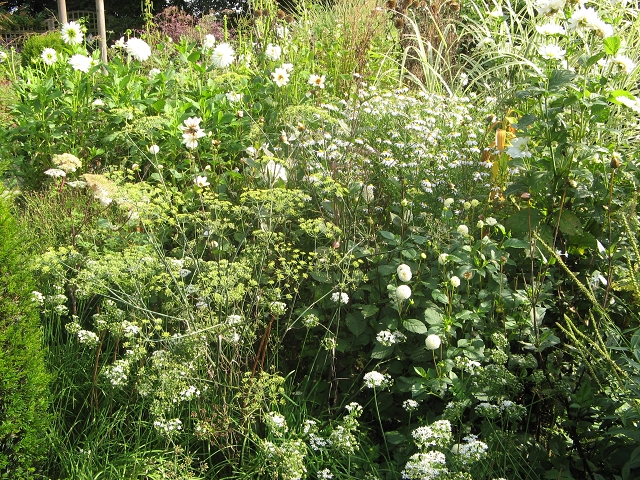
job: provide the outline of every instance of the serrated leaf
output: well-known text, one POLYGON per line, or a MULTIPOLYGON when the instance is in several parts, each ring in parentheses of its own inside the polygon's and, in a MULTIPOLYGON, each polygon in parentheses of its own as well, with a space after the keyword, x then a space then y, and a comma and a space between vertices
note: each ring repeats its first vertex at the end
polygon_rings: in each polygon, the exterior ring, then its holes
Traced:
POLYGON ((368 318, 376 314, 379 310, 378 306, 372 305, 364 305, 361 310, 364 318, 368 318))
POLYGON ((361 318, 358 318, 352 314, 348 314, 346 318, 346 324, 348 328, 354 335, 358 336, 363 333, 366 329, 367 325, 365 321, 361 318))
POLYGON ((371 359, 383 359, 389 357, 393 353, 394 347, 392 346, 385 346, 379 343, 377 343, 374 348, 371 354, 371 359))
POLYGON ((442 324, 443 322, 443 315, 435 309, 429 308, 427 309, 426 309, 424 314, 425 320, 429 325, 435 325, 442 324))
POLYGON ((570 235, 580 235, 583 231, 581 223, 580 218, 572 212, 566 210, 561 213, 559 224, 559 230, 563 233, 570 235))
POLYGON ((428 330, 425 324, 419 320, 415 319, 408 319, 403 322, 403 327, 407 330, 414 333, 421 334, 427 333, 428 330))
POLYGON ((567 85, 575 78, 576 74, 569 70, 559 69, 553 71, 550 76, 548 84, 548 90, 553 91, 567 85))
POLYGON ((604 39, 603 42, 606 55, 616 55, 621 46, 621 39, 617 36, 613 36, 604 39))
POLYGON ((432 298, 437 302, 444 304, 448 304, 449 302, 448 296, 438 289, 434 289, 432 292, 432 298))

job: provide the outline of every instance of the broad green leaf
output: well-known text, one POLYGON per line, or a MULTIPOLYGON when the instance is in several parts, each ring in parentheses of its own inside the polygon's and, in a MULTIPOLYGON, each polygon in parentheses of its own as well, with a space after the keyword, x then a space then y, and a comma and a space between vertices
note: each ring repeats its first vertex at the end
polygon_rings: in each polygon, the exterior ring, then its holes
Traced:
POLYGON ((510 216, 504 223, 507 230, 512 232, 515 237, 524 237, 525 235, 529 235, 530 231, 536 228, 543 216, 537 209, 531 208, 523 208, 523 209, 510 216))
POLYGON ((361 318, 357 318, 354 314, 348 314, 346 317, 346 324, 348 328, 354 335, 358 336, 363 333, 366 329, 367 325, 365 321, 361 318))
POLYGON ((430 377, 426 370, 422 367, 418 366, 414 366, 414 371, 420 376, 424 378, 429 379, 430 377))
POLYGON ((576 74, 569 70, 559 69, 553 71, 550 76, 548 84, 548 90, 551 91, 557 90, 567 85, 575 78, 576 74))
POLYGON ((374 305, 364 305, 361 310, 362 314, 365 319, 374 315, 379 311, 378 307, 374 305))
POLYGON ((188 61, 193 63, 198 61, 200 59, 201 55, 202 54, 198 51, 193 51, 187 58, 188 61))
POLYGON ((524 240, 522 240, 515 238, 509 238, 504 241, 502 246, 505 248, 514 248, 523 249, 528 248, 530 247, 530 243, 524 240))
POLYGON ((385 435, 387 442, 393 445, 396 445, 407 442, 407 438, 404 435, 397 431, 388 431, 390 432, 385 432, 385 435))
POLYGON ((427 333, 428 330, 425 324, 419 320, 415 319, 408 319, 403 322, 403 327, 407 330, 414 333, 421 334, 427 333))
POLYGON ((385 346, 379 343, 377 343, 374 348, 371 354, 371 359, 383 359, 389 357, 393 353, 394 347, 392 346, 385 346))
POLYGON ((583 231, 580 219, 577 215, 570 211, 564 210, 561 214, 559 224, 559 230, 563 233, 570 235, 580 235, 583 231))
POLYGON ((424 314, 426 322, 431 325, 435 325, 442 324, 443 322, 443 316, 441 313, 436 310, 432 308, 427 308, 429 309, 426 309, 424 314))
POLYGON ((603 42, 606 55, 616 55, 619 50, 621 46, 621 39, 617 36, 613 36, 604 39, 603 42))

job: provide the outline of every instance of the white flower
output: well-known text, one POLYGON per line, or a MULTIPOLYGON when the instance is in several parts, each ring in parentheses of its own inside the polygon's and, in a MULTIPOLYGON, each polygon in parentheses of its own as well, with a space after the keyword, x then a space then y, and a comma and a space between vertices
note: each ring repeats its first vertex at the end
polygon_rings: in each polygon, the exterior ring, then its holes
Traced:
POLYGON ((566 0, 537 0, 534 4, 540 15, 551 15, 559 11, 563 10, 566 2, 566 0))
POLYGON ((486 224, 489 226, 493 226, 497 225, 497 220, 493 217, 487 217, 486 220, 486 224))
POLYGON ((478 229, 482 229, 483 228, 485 224, 483 220, 478 220, 478 221, 476 225, 478 229))
POLYGON ((515 158, 529 158, 532 156, 528 149, 527 142, 528 144, 529 138, 527 137, 523 137, 521 138, 513 138, 510 142, 511 145, 507 148, 506 152, 510 157, 515 158))
POLYGON ((426 336, 425 343, 425 347, 429 350, 435 350, 439 348, 441 344, 441 340, 439 336, 434 334, 433 334, 426 336))
POLYGON ((317 476, 318 480, 328 480, 333 479, 334 476, 328 468, 325 468, 325 469, 318 471, 317 476))
POLYGON ((293 70, 293 64, 289 63, 283 63, 282 67, 286 72, 290 74, 293 70))
POLYGON ((565 50, 558 46, 553 44, 546 44, 548 45, 543 45, 539 47, 538 51, 539 55, 548 60, 562 60, 566 54, 566 50, 565 50))
POLYGON ((447 263, 449 255, 447 253, 443 253, 438 256, 438 262, 440 265, 444 265, 447 263))
POLYGON ((79 54, 75 54, 69 59, 69 63, 74 70, 81 71, 87 73, 90 69, 92 65, 92 58, 90 57, 79 54))
POLYGON ((273 160, 269 160, 269 162, 265 165, 264 170, 264 175, 267 181, 272 183, 279 179, 286 183, 287 181, 287 171, 285 167, 279 163, 278 163, 273 160))
POLYGON ((412 399, 408 399, 403 402, 403 407, 406 411, 410 412, 415 411, 419 407, 419 403, 416 401, 412 399))
POLYGON ((372 185, 368 185, 363 188, 362 195, 363 198, 366 203, 371 203, 375 198, 374 192, 376 188, 372 185))
POLYGON ((125 48, 126 41, 125 43, 124 37, 120 37, 120 39, 116 40, 112 46, 111 48, 125 48))
POLYGON ((448 198, 444 200, 444 207, 448 208, 449 207, 454 203, 454 199, 452 198, 448 198))
POLYGON ((243 95, 241 93, 229 92, 225 94, 225 95, 229 103, 235 103, 239 102, 243 99, 243 95))
POLYGON ((55 169, 51 168, 53 169, 49 169, 44 172, 45 175, 50 176, 54 178, 61 177, 66 177, 66 173, 63 170, 59 169, 55 169))
POLYGON ((308 82, 310 85, 323 89, 325 88, 325 75, 321 75, 321 76, 313 74, 309 78, 308 82))
POLYGON ((459 277, 455 276, 452 276, 449 281, 452 287, 456 288, 460 286, 460 281, 459 277))
POLYGON ((283 68, 276 68, 272 75, 273 80, 279 88, 287 85, 289 81, 289 73, 283 68))
POLYGON ((183 142, 187 148, 191 149, 195 149, 198 145, 198 139, 204 137, 206 134, 200 127, 201 118, 197 117, 189 117, 184 121, 184 125, 179 127, 183 132, 183 142))
POLYGON ((392 381, 390 375, 381 373, 376 371, 372 371, 365 374, 363 378, 366 388, 372 388, 381 387, 383 388, 391 385, 392 381))
POLYGON ((148 76, 151 80, 152 79, 156 76, 160 74, 162 72, 157 68, 153 68, 149 70, 148 76))
POLYGON ((140 39, 132 37, 133 38, 129 38, 125 45, 125 49, 128 54, 135 59, 139 61, 146 61, 151 55, 151 50, 148 44, 144 41, 140 39))
POLYGON ((616 101, 626 106, 636 112, 640 114, 640 104, 636 98, 632 98, 625 96, 618 96, 620 97, 616 97, 616 101))
POLYGON ((86 344, 90 346, 95 346, 99 343, 99 339, 98 335, 93 332, 86 330, 81 330, 77 332, 78 339, 81 343, 86 344))
POLYGON ((468 227, 466 225, 462 224, 457 229, 457 233, 458 233, 465 236, 468 235, 469 231, 468 227))
POLYGON ((208 186, 211 184, 206 180, 208 180, 206 176, 196 176, 194 180, 194 184, 198 187, 203 188, 208 186))
POLYGON ((8 56, 8 54, 6 52, 0 51, 0 63, 1 63, 7 60, 8 56))
POLYGON ((160 149, 160 148, 158 145, 154 144, 152 146, 151 144, 148 148, 149 153, 156 155, 159 153, 160 149))
POLYGON ((100 107, 104 106, 104 102, 102 99, 98 98, 92 102, 92 106, 96 107, 100 107))
POLYGON ((71 45, 78 44, 82 43, 84 35, 81 25, 77 23, 72 21, 63 25, 61 31, 61 35, 64 42, 71 45))
POLYGON ((207 34, 203 42, 203 47, 205 50, 209 50, 213 49, 214 46, 216 41, 215 36, 211 34, 207 34))
POLYGON ((631 58, 627 56, 618 54, 612 59, 613 63, 617 65, 624 74, 630 74, 634 69, 636 65, 631 58))
POLYGON ((216 46, 212 54, 212 62, 215 67, 220 68, 226 68, 232 64, 235 58, 235 52, 233 48, 230 44, 226 43, 221 43, 216 46))
POLYGON ((43 305, 45 300, 45 296, 41 293, 37 291, 32 291, 32 300, 37 303, 41 305, 43 305))
POLYGON ((402 472, 403 477, 412 480, 430 480, 440 478, 445 478, 448 471, 446 464, 446 458, 443 452, 437 451, 430 451, 426 453, 417 453, 411 456, 407 462, 405 468, 402 472))
POLYGON ((553 23, 550 23, 536 27, 537 32, 543 35, 548 36, 561 34, 562 35, 567 34, 563 26, 553 23))
POLYGON ((282 51, 281 47, 280 46, 269 43, 266 48, 265 53, 266 56, 269 60, 276 61, 280 58, 282 51))
POLYGON ((82 163, 80 159, 74 155, 67 153, 59 154, 53 155, 52 161, 57 167, 67 173, 74 172, 78 169, 82 167, 82 163))
POLYGON ((41 53, 41 58, 45 64, 46 65, 50 66, 56 63, 57 61, 57 55, 56 51, 52 48, 44 48, 42 54, 41 53))
POLYGON ((331 296, 331 300, 335 303, 346 304, 348 304, 349 300, 349 297, 347 293, 343 292, 333 292, 331 296))
POLYGON ((402 264, 398 266, 397 271, 397 275, 399 280, 403 282, 408 282, 410 281, 412 277, 412 273, 411 269, 408 265, 404 264, 402 264))
POLYGON ((408 299, 411 297, 412 291, 411 293, 411 288, 407 285, 401 285, 396 288, 396 292, 395 293, 396 297, 399 301, 403 301, 408 299))

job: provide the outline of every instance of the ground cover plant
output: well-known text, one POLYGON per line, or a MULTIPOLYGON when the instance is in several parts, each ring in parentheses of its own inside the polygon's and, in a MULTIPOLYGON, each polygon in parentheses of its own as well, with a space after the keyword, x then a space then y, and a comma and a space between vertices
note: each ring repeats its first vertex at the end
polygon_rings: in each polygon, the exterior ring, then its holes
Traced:
POLYGON ((81 24, 63 25, 60 38, 25 64, 14 50, 0 53, 4 104, 0 166, 20 220, 31 232, 29 269, 37 284, 29 299, 40 312, 45 363, 51 376, 47 461, 22 472, 0 463, 3 475, 15 478, 540 479, 632 479, 640 473, 640 368, 637 134, 637 10, 624 4, 594 5, 568 2, 458 3, 336 1, 332 6, 307 4, 290 14, 263 0, 232 30, 223 17, 206 32, 193 18, 172 10, 159 17, 164 23, 114 42, 105 65, 86 42, 81 24))

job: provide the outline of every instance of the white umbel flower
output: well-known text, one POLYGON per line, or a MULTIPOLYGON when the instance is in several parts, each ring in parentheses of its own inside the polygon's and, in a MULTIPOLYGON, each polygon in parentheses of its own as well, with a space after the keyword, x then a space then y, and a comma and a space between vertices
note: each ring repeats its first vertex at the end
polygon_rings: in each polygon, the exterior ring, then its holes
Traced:
POLYGON ((140 39, 132 37, 128 39, 125 45, 125 49, 128 54, 135 59, 139 61, 146 61, 151 55, 151 50, 149 45, 144 41, 140 39))
POLYGON ((235 52, 233 48, 230 44, 226 43, 219 43, 215 48, 212 54, 212 62, 215 67, 224 69, 231 65, 235 59, 235 52))

